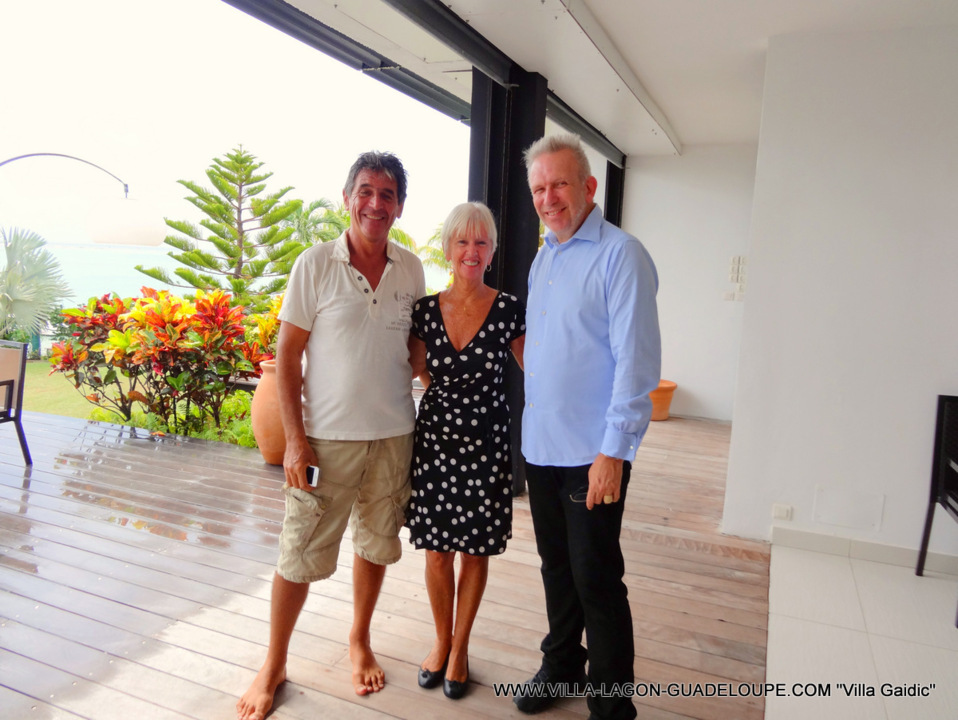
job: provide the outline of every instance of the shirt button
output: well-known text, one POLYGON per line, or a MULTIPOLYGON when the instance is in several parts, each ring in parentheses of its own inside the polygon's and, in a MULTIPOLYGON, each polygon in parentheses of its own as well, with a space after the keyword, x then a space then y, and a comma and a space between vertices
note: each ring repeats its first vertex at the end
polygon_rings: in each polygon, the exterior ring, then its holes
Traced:
POLYGON ((377 300, 375 298, 373 301, 373 304, 377 304, 377 300))
POLYGON ((547 315, 546 314, 546 312, 544 309, 541 314, 543 316, 547 315))
POLYGON ((534 408, 534 403, 530 403, 529 406, 530 408, 534 408))
POLYGON ((364 289, 365 294, 366 293, 370 292, 369 291, 368 287, 367 289, 364 289))
POLYGON ((552 280, 548 281, 548 285, 552 285, 554 283, 551 281, 552 280))

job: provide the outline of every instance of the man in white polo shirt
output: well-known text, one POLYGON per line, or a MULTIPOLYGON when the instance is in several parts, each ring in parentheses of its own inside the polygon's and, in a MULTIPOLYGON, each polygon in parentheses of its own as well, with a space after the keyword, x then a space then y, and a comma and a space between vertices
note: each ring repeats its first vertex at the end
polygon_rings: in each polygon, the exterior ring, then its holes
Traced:
POLYGON ((265 663, 237 707, 239 720, 260 720, 269 712, 277 686, 285 680, 288 645, 311 582, 328 578, 335 571, 340 542, 349 522, 353 546, 354 618, 349 640, 354 690, 360 696, 383 689, 385 676, 370 647, 370 623, 387 565, 401 558, 399 533, 410 492, 409 467, 415 418, 407 344, 414 302, 425 294, 424 274, 418 257, 388 241, 388 232, 402 211, 406 195, 406 174, 399 159, 388 153, 371 152, 362 154, 350 170, 342 195, 352 224, 336 241, 313 246, 301 255, 292 270, 280 317, 277 363, 281 413, 287 444, 284 458, 286 510, 272 592, 270 643, 265 663), (318 466, 322 474, 316 489, 307 484, 306 466, 318 466))

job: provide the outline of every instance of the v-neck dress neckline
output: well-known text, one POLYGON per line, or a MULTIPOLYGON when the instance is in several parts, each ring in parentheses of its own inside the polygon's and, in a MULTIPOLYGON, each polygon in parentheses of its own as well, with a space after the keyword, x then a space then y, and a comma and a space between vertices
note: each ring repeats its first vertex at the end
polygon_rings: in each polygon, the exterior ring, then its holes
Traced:
POLYGON ((473 335, 460 349, 456 349, 449 334, 448 326, 445 315, 442 311, 441 293, 436 294, 436 301, 442 323, 442 328, 446 338, 453 350, 460 353, 467 349, 472 343, 486 324, 502 293, 496 290, 496 294, 482 321, 473 335))

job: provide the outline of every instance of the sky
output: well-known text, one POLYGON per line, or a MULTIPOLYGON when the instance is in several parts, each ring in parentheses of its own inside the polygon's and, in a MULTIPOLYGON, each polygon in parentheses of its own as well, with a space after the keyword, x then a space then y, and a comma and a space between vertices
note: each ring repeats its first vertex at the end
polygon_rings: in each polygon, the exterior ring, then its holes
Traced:
POLYGON ((267 189, 294 186, 289 196, 307 201, 325 197, 339 203, 347 170, 360 152, 372 149, 396 152, 409 173, 409 194, 399 227, 424 243, 454 205, 467 199, 469 128, 287 36, 219 0, 84 0, 0 0, 0 61, 3 110, 0 114, 0 162, 25 153, 59 153, 76 156, 102 167, 107 173, 75 160, 51 157, 25 158, 0 167, 0 227, 32 229, 46 239, 55 253, 67 246, 65 276, 75 285, 76 261, 86 247, 98 272, 110 269, 114 277, 132 271, 136 284, 148 279, 119 260, 113 263, 107 250, 117 244, 159 245, 169 232, 162 218, 199 220, 198 212, 183 199, 188 193, 176 180, 191 180, 210 187, 204 172, 214 159, 241 145, 264 163, 262 171, 274 172, 267 189), (124 199, 122 184, 108 172, 129 185, 129 199, 124 199))

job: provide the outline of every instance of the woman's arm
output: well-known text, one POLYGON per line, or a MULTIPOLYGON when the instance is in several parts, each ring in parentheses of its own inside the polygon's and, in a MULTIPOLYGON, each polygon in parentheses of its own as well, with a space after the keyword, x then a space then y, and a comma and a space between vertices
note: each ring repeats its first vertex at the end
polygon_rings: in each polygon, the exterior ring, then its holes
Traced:
POLYGON ((409 359, 412 370, 412 377, 418 377, 427 390, 431 381, 431 377, 426 370, 426 347, 424 341, 410 334, 408 343, 409 351, 409 359))
POLYGON ((524 334, 510 342, 510 348, 520 368, 524 370, 523 360, 523 356, 525 340, 525 336, 524 334))
POLYGON ((426 347, 424 341, 410 334, 408 341, 409 357, 409 361, 412 369, 411 376, 414 377, 420 376, 426 372, 426 347))

